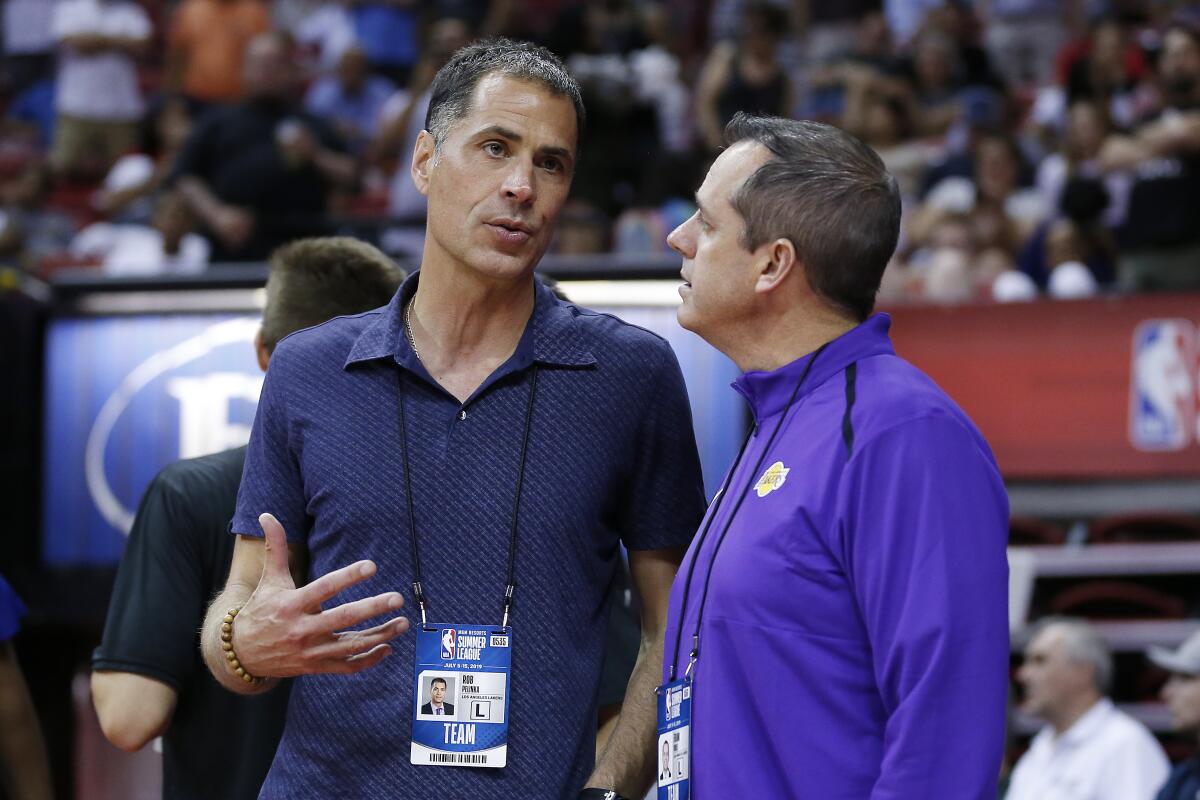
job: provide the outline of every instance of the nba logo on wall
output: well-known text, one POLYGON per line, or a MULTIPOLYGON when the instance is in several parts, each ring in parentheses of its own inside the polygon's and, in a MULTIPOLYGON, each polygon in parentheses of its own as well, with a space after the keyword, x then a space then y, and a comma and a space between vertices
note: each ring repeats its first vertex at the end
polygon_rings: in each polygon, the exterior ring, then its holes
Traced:
POLYGON ((1129 436, 1135 449, 1146 451, 1170 451, 1181 450, 1200 437, 1200 417, 1197 413, 1197 391, 1200 378, 1197 374, 1197 329, 1190 321, 1175 319, 1145 320, 1134 330, 1131 380, 1129 436))
POLYGON ((455 659, 456 629, 443 629, 441 636, 441 658, 444 660, 451 660, 455 659))

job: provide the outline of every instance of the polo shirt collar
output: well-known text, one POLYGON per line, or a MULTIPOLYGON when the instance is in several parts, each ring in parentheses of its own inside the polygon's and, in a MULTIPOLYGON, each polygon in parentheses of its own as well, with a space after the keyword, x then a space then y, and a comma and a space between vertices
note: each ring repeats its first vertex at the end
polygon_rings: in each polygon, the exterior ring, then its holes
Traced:
MULTIPOLYGON (((876 355, 893 355, 894 351, 888 334, 891 322, 890 315, 878 313, 829 343, 817 358, 796 397, 797 402, 812 392, 831 377, 840 373, 853 362, 876 355)), ((733 388, 747 399, 758 423, 782 411, 788 403, 799 381, 815 354, 811 353, 773 371, 752 371, 744 373, 732 383, 733 388)))
MULTIPOLYGON (((558 298, 535 277, 534 285, 535 305, 531 317, 513 355, 500 371, 505 372, 517 371, 538 363, 551 366, 578 367, 595 365, 596 361, 584 341, 581 327, 571 306, 558 298)), ((403 314, 409 300, 416 292, 420 274, 419 270, 409 275, 380 315, 365 327, 355 341, 343 366, 392 356, 400 366, 422 375, 426 375, 404 331, 403 314)))
POLYGON ((1082 744, 1093 738, 1097 731, 1104 725, 1114 708, 1112 701, 1106 697, 1100 699, 1086 712, 1066 731, 1059 736, 1056 744, 1060 746, 1074 746, 1082 744))

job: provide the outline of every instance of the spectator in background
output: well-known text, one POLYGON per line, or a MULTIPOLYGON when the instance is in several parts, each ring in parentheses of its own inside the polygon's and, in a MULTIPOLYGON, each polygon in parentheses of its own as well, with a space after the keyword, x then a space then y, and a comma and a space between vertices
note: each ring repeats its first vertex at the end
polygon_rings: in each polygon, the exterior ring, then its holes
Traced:
POLYGON ((788 30, 788 14, 770 2, 748 3, 744 11, 742 33, 737 43, 722 42, 715 46, 705 62, 698 83, 696 100, 699 131, 706 149, 714 155, 722 148, 724 127, 738 111, 788 117, 793 104, 792 85, 778 58, 779 43, 788 30))
POLYGON ((8 143, 13 141, 11 137, 28 142, 36 153, 44 152, 53 144, 56 119, 56 85, 53 77, 48 77, 29 86, 16 96, 8 106, 3 124, 3 135, 8 143))
MULTIPOLYGON (((1161 691, 1161 697, 1170 709, 1174 731, 1194 739, 1200 734, 1200 633, 1191 635, 1175 652, 1163 647, 1153 647, 1146 653, 1150 661, 1170 674, 1161 691)), ((1195 756, 1177 765, 1157 795, 1155 800, 1194 800, 1200 796, 1200 756, 1195 756)))
POLYGON ((177 187, 214 244, 214 261, 260 260, 285 241, 325 231, 329 198, 334 187, 353 185, 357 169, 338 136, 323 121, 296 108, 297 78, 290 38, 278 33, 261 34, 249 43, 244 62, 244 100, 236 105, 215 109, 202 118, 180 155, 173 174, 177 187))
POLYGON ((979 5, 986 32, 986 45, 992 61, 1001 72, 1008 86, 1019 87, 1046 83, 1052 80, 1056 58, 1073 33, 1080 28, 1083 3, 1073 0, 987 0, 979 5))
POLYGON ((0 257, 12 257, 27 270, 35 271, 48 259, 65 251, 78 227, 76 222, 70 215, 46 207, 53 181, 51 170, 46 164, 35 160, 10 181, 0 186, 0 257))
POLYGON ((137 124, 144 110, 135 62, 146 50, 152 33, 150 20, 140 5, 132 0, 62 0, 54 9, 52 31, 60 51, 56 103, 58 118, 51 161, 57 172, 64 174, 101 175, 123 154, 137 146, 137 124))
MULTIPOLYGON (((256 799, 282 733, 289 687, 252 698, 227 692, 213 679, 201 661, 197 633, 209 600, 225 582, 235 542, 226 529, 233 512, 247 447, 243 447, 179 462, 166 467, 148 487, 140 505, 119 570, 102 642, 93 657, 92 695, 104 734, 116 747, 133 752, 156 736, 163 735, 163 798, 256 799)), ((404 275, 382 252, 354 239, 332 238, 297 241, 273 254, 262 327, 254 343, 259 365, 265 371, 278 341, 294 331, 317 325, 334 316, 356 314, 387 304, 404 275)))
POLYGON ((193 121, 187 102, 179 95, 164 97, 143 126, 143 145, 140 152, 127 154, 117 161, 107 175, 101 187, 92 198, 92 206, 104 217, 121 222, 147 224, 153 215, 155 198, 172 169, 192 129, 193 121))
POLYGON ((1168 762, 1158 742, 1142 724, 1116 708, 1106 696, 1110 690, 1113 670, 1111 654, 1097 632, 1084 621, 1050 617, 1036 626, 1016 678, 1026 693, 1021 710, 1047 722, 1014 768, 1006 800, 1040 800, 1066 792, 1066 786, 1077 800, 1150 800, 1168 776, 1168 762))
POLYGON ((978 248, 982 250, 995 249, 1013 259, 1038 223, 1045 219, 1048 213, 1036 191, 1019 185, 1023 165, 1021 154, 1015 142, 1007 136, 991 133, 979 138, 973 150, 971 168, 972 177, 953 176, 942 179, 925 197, 923 206, 914 213, 909 226, 910 244, 919 246, 927 241, 932 230, 944 216, 959 214, 969 216, 978 248))
POLYGON ((1160 109, 1128 135, 1112 135, 1104 144, 1099 159, 1104 168, 1111 171, 1129 171, 1134 175, 1118 267, 1119 284, 1126 290, 1180 290, 1200 287, 1200 166, 1200 32, 1188 24, 1174 24, 1166 30, 1158 66, 1158 88, 1161 95, 1160 109))
POLYGON ((176 193, 168 192, 158 197, 150 224, 97 222, 82 230, 70 244, 70 253, 81 261, 98 261, 107 276, 144 276, 164 274, 194 274, 202 272, 208 265, 211 247, 208 241, 194 232, 195 220, 190 210, 176 193))
MULTIPOLYGON (((371 147, 372 159, 378 163, 392 164, 388 208, 392 217, 419 223, 425 216, 426 198, 413 184, 409 169, 417 138, 425 127, 430 95, 429 88, 436 73, 450 58, 453 53, 469 44, 472 39, 471 29, 459 18, 448 17, 437 20, 430 26, 427 43, 407 87, 394 95, 382 112, 383 121, 378 135, 371 147)), ((414 255, 420 253, 424 234, 420 234, 410 248, 414 255)))
POLYGON ((2 32, 2 50, 5 68, 0 76, 0 92, 19 93, 54 74, 55 39, 52 33, 52 20, 57 0, 4 0, 0 28, 2 32))
POLYGON ((18 631, 25 607, 4 579, 0 576, 0 795, 15 800, 52 800, 53 794, 48 759, 41 733, 39 721, 18 663, 12 640, 18 631))
POLYGON ((421 4, 414 0, 342 0, 349 8, 353 21, 356 38, 366 53, 372 71, 385 76, 399 87, 408 84, 411 71, 420 57, 418 12, 421 4))
POLYGON ((169 31, 165 81, 169 91, 182 93, 199 106, 217 103, 231 103, 242 96, 243 58, 250 40, 271 29, 269 9, 261 0, 184 0, 175 11, 169 31))
POLYGON ((1145 64, 1139 48, 1134 48, 1131 53, 1124 28, 1115 18, 1101 18, 1094 23, 1084 53, 1068 63, 1066 79, 1066 102, 1070 105, 1082 100, 1092 100, 1113 119, 1120 128, 1135 123, 1137 87, 1145 72, 1145 64))
POLYGON ((349 145, 351 152, 360 154, 379 131, 383 109, 396 90, 394 85, 385 78, 370 74, 366 53, 355 45, 345 50, 338 61, 335 74, 323 77, 311 86, 306 96, 305 105, 309 113, 321 118, 331 125, 349 145))

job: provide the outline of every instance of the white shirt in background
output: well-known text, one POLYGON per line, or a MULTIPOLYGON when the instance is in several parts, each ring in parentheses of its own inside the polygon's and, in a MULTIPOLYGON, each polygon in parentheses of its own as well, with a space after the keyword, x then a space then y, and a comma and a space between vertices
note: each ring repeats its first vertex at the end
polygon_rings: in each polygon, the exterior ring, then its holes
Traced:
POLYGON ((1005 800, 1152 800, 1167 779, 1169 772, 1169 763, 1160 745, 1146 727, 1114 706, 1108 698, 1098 702, 1069 729, 1059 736, 1048 725, 1035 736, 1028 752, 1017 762, 1005 800))
POLYGON ((159 230, 150 226, 114 224, 102 222, 90 225, 78 234, 71 244, 70 254, 83 258, 97 258, 101 260, 103 272, 106 276, 149 276, 167 274, 196 274, 204 271, 209 261, 210 243, 198 234, 191 233, 184 235, 178 254, 170 255, 164 252, 163 237, 159 230))
MULTIPOLYGON (((100 121, 133 121, 142 117, 144 106, 138 84, 138 77, 134 59, 123 53, 112 51, 86 55, 67 47, 62 47, 57 80, 56 108, 60 114, 100 121)), ((51 31, 55 41, 60 42, 70 37, 91 34, 141 40, 149 39, 153 27, 144 10, 135 2, 124 0, 105 2, 101 0, 62 0, 54 8, 51 31)))
POLYGON ((51 26, 56 0, 8 0, 3 5, 3 49, 7 55, 44 54, 52 51, 55 41, 51 33, 51 26))

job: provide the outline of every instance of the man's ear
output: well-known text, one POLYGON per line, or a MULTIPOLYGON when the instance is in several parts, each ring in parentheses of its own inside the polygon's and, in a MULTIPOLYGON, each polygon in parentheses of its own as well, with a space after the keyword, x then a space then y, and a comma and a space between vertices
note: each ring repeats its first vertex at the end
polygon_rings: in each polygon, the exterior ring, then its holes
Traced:
POLYGON ((263 372, 267 371, 270 353, 264 342, 261 326, 255 335, 254 343, 258 364, 263 372))
POLYGON ((804 272, 798 261, 794 244, 789 239, 779 238, 763 245, 757 250, 760 260, 760 273, 755 287, 757 292, 768 293, 776 290, 788 280, 795 271, 804 272))
POLYGON ((430 168, 433 164, 435 153, 435 144, 432 134, 422 129, 415 144, 410 170, 410 174, 416 188, 422 195, 427 196, 430 182, 430 168))

